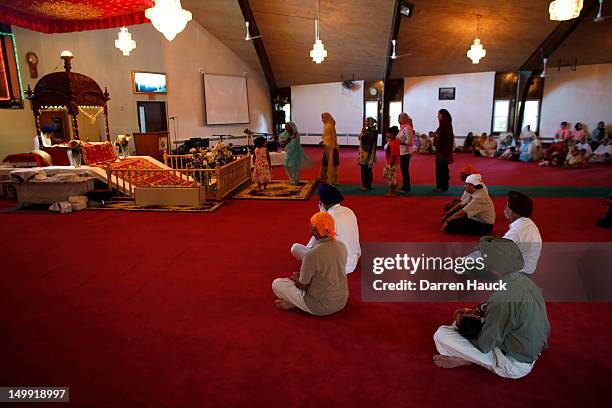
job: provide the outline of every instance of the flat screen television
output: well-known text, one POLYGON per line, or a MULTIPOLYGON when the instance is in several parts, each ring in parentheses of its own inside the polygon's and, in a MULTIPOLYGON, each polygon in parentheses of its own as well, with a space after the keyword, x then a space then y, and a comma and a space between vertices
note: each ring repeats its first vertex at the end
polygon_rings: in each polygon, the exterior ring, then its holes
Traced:
POLYGON ((165 73, 146 72, 136 71, 132 71, 132 75, 133 93, 159 93, 164 94, 167 92, 166 77, 165 73))

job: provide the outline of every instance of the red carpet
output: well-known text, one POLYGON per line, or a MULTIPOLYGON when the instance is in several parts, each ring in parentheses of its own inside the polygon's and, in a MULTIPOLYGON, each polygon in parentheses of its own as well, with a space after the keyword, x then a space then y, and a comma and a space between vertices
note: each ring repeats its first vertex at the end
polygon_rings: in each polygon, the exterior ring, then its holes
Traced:
MULTIPOLYGON (((612 166, 600 164, 584 169, 571 169, 540 167, 534 162, 529 163, 513 162, 497 159, 476 157, 471 154, 455 154, 455 162, 450 166, 451 174, 451 184, 459 185, 458 173, 461 168, 467 164, 473 164, 483 176, 484 181, 489 185, 499 185, 522 186, 531 185, 554 186, 612 186, 612 166)), ((414 155, 410 163, 411 171, 411 180, 413 184, 424 184, 431 185, 435 184, 435 164, 433 155, 414 155)), ((359 166, 357 164, 357 148, 341 148, 339 176, 340 183, 349 184, 360 184, 359 166)), ((314 163, 313 168, 304 170, 302 177, 306 179, 311 179, 317 177, 321 161, 322 149, 317 147, 306 147, 307 153, 314 163)), ((382 172, 385 163, 383 150, 378 150, 377 162, 374 168, 374 183, 383 183, 382 172)), ((277 178, 286 178, 283 167, 276 167, 273 174, 277 178)))
MULTIPOLYGON (((448 322, 457 303, 404 304, 360 303, 359 271, 350 276, 351 296, 346 310, 324 319, 274 309, 271 279, 288 275, 300 266, 288 253, 291 242, 307 240, 307 219, 316 210, 316 196, 307 202, 230 201, 213 214, 108 212, 85 211, 64 216, 32 211, 0 212, 4 264, 0 276, 0 310, 2 333, 0 385, 70 386, 71 406, 90 407, 305 406, 531 406, 539 404, 562 406, 605 406, 610 397, 612 304, 556 303, 547 305, 552 329, 549 347, 528 377, 517 381, 501 379, 477 366, 444 371, 431 364, 435 327, 448 322)), ((437 231, 440 205, 448 198, 436 197, 395 198, 348 196, 346 202, 359 217, 362 242, 449 240, 447 236, 437 231)), ((612 231, 593 227, 594 220, 606 211, 599 199, 536 198, 535 218, 546 241, 611 241, 612 231)), ((494 233, 503 234, 506 224, 499 217, 494 233)), ((503 197, 494 200, 500 215, 503 197)))

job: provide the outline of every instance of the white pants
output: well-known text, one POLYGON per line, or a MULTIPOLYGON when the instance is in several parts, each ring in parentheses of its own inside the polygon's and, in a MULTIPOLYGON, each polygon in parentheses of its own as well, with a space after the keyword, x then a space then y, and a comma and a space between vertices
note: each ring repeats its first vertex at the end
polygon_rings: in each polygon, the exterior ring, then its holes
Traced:
POLYGON ((458 357, 483 367, 502 377, 506 378, 517 379, 525 376, 530 373, 533 367, 534 363, 523 363, 516 360, 513 357, 506 355, 497 347, 488 353, 484 353, 479 350, 468 340, 459 333, 454 326, 440 326, 433 337, 437 351, 442 355, 458 357))
POLYGON ((278 298, 286 301, 306 312, 311 313, 304 301, 305 291, 298 288, 293 280, 286 278, 278 278, 273 281, 272 285, 272 289, 274 293, 278 298))

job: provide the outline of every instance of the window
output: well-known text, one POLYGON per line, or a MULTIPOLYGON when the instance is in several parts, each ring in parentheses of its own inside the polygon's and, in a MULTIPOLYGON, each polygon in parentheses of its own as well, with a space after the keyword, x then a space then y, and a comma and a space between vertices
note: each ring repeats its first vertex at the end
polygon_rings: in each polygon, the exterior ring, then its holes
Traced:
POLYGON ((282 109, 285 113, 285 122, 290 121, 291 121, 291 105, 290 103, 286 103, 283 107, 282 109))
POLYGON ((389 123, 390 127, 395 126, 399 127, 398 117, 399 115, 402 111, 402 101, 394 101, 389 103, 389 123))
POLYGON ((372 117, 378 121, 378 101, 365 101, 365 114, 364 119, 368 117, 372 117))
POLYGON ((510 108, 510 100, 496 100, 494 105, 493 122, 493 132, 508 132, 508 127, 510 108))
POLYGON ((525 104, 524 114, 523 119, 522 128, 529 125, 532 132, 538 132, 539 112, 539 106, 540 100, 528 100, 525 104))

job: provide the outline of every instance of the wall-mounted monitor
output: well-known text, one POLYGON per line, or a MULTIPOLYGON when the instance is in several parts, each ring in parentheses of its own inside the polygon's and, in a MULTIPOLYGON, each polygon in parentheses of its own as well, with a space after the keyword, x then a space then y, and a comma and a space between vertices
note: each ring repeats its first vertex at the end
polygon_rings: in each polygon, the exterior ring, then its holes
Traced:
POLYGON ((167 91, 166 74, 162 73, 136 71, 132 71, 132 75, 133 93, 156 93, 165 94, 167 91))

